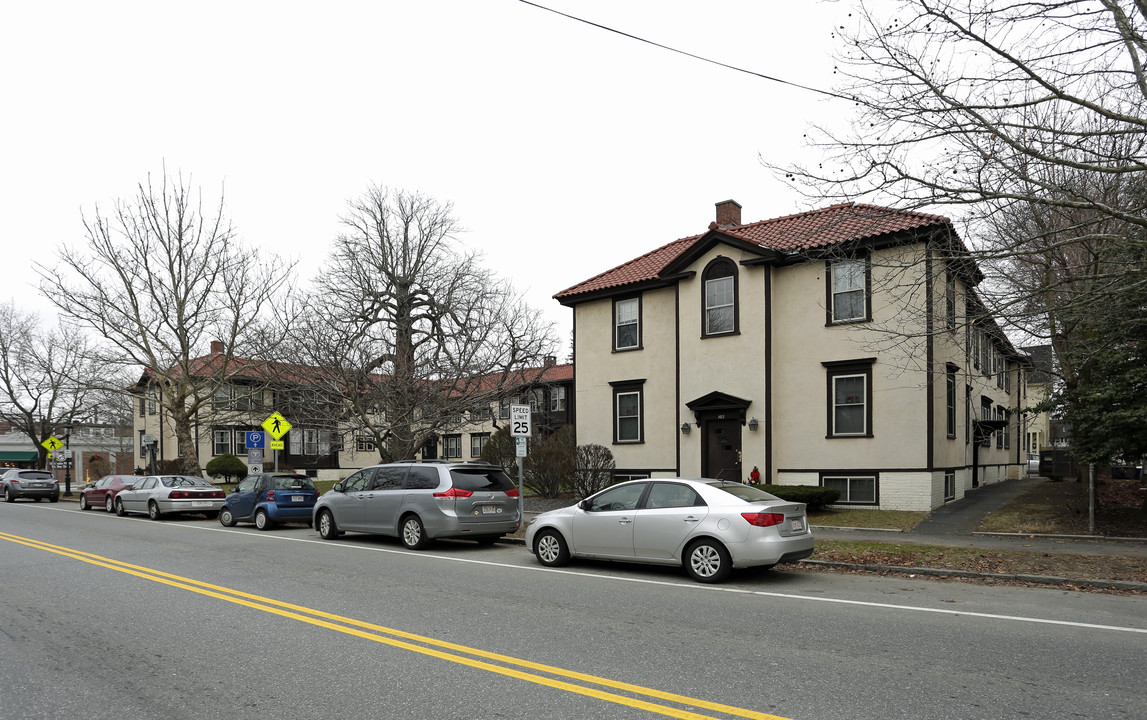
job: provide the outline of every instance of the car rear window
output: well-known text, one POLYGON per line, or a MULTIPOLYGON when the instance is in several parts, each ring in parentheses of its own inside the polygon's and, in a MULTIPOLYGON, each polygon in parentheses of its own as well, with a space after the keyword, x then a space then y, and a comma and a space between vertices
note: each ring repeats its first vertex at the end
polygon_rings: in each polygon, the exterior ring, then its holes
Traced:
POLYGON ((708 484, 712 487, 727 492, 747 502, 753 502, 769 500, 781 500, 781 498, 771 494, 752 486, 739 483, 727 482, 717 482, 708 484))
POLYGON ((166 487, 210 486, 213 485, 202 478, 198 478, 185 476, 168 476, 161 479, 162 484, 166 487))
POLYGON ((308 476, 277 476, 273 478, 273 487, 276 489, 281 489, 285 490, 290 489, 317 490, 313 482, 308 476))
POLYGON ((54 478, 50 473, 42 471, 29 471, 27 472, 21 472, 18 474, 20 479, 35 480, 48 480, 54 478))
POLYGON ((471 491, 506 491, 514 488, 515 484, 503 471, 497 468, 457 468, 450 471, 451 479, 454 487, 471 491))

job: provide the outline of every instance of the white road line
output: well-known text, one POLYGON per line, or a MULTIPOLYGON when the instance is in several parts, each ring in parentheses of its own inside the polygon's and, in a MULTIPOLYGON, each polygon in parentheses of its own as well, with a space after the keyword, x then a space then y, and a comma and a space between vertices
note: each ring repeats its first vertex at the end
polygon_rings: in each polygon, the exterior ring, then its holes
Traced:
MULTIPOLYGON (((1147 634, 1147 628, 1135 628, 1019 616, 925 607, 782 593, 681 582, 673 582, 532 566, 526 566, 398 549, 345 544, 330 541, 242 531, 221 527, 206 527, 178 524, 154 523, 153 527, 161 527, 238 534, 254 538, 308 543, 332 548, 353 549, 422 558, 442 560, 475 565, 497 567, 533 572, 562 574, 601 580, 661 586, 700 591, 717 592, 844 605, 962 617, 967 617, 1130 633, 1147 634)), ((65 512, 84 512, 54 507, 40 509, 65 512)))

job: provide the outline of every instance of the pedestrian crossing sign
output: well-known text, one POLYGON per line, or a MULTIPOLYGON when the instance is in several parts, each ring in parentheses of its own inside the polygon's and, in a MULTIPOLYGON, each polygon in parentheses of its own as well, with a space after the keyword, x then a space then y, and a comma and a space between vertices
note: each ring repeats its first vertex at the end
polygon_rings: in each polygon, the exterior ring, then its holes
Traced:
POLYGON ((262 427, 276 440, 280 440, 291 428, 292 426, 279 412, 275 411, 262 423, 262 427))

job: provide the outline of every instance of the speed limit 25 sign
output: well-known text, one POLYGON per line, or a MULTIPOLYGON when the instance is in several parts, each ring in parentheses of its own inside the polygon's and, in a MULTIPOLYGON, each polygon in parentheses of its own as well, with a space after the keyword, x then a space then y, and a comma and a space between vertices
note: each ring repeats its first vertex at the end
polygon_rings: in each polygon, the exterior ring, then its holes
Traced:
POLYGON ((532 433, 530 405, 524 405, 514 404, 510 406, 510 434, 514 437, 531 437, 532 433))

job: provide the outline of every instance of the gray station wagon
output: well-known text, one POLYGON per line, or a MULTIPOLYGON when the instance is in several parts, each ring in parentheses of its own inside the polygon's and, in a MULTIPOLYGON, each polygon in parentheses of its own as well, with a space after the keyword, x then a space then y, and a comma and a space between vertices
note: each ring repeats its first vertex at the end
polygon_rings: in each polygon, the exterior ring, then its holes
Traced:
POLYGON ((501 468, 490 464, 435 461, 406 461, 363 468, 335 485, 316 502, 312 521, 323 539, 334 539, 346 531, 366 532, 399 537, 407 548, 420 549, 436 538, 472 539, 483 544, 493 543, 503 535, 515 532, 520 526, 518 489, 501 468))

